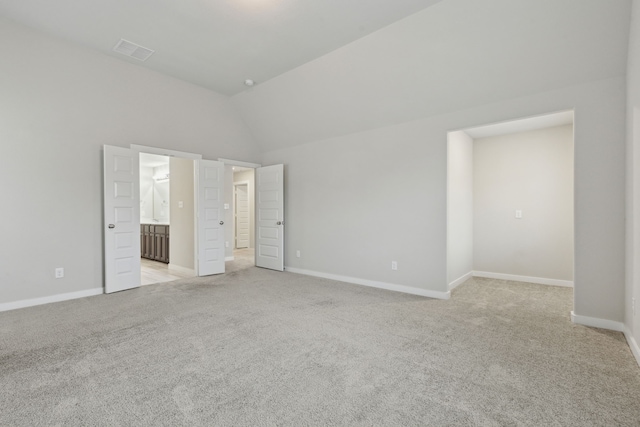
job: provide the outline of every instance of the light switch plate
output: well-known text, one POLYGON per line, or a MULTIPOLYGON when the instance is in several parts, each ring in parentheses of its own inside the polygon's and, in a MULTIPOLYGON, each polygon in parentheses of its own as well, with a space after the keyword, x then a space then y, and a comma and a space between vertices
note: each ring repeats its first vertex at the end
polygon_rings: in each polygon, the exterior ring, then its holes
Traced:
POLYGON ((224 205, 224 209, 227 210, 229 209, 229 204, 225 203, 224 205))

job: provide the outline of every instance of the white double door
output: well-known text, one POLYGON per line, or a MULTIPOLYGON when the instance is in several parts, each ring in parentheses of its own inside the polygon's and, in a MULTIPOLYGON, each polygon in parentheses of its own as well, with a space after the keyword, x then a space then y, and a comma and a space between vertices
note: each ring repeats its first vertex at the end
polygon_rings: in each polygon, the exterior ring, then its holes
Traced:
MULTIPOLYGON (((140 262, 139 157, 138 152, 130 149, 104 145, 104 222, 105 292, 110 293, 133 288, 140 286, 140 262)), ((196 268, 198 276, 225 273, 224 194, 224 163, 210 160, 196 160, 196 198, 197 214, 196 218, 197 264, 196 268)), ((273 176, 273 166, 256 169, 257 197, 256 210, 260 219, 261 205, 267 218, 276 216, 279 220, 269 222, 281 223, 279 233, 274 234, 270 226, 265 225, 263 230, 266 240, 262 240, 264 256, 257 256, 261 249, 256 248, 256 265, 282 271, 283 261, 283 204, 280 203, 279 213, 274 211, 273 199, 283 201, 283 192, 282 171, 278 177, 273 176), (279 191, 273 183, 274 178, 280 183, 279 191), (264 203, 260 202, 260 188, 264 188, 262 196, 264 203), (259 186, 260 176, 267 186, 259 186), (261 175, 262 169, 266 169, 267 175, 261 175), (257 263, 260 258, 263 265, 257 263)), ((258 230, 258 245, 260 245, 260 234, 261 226, 259 221, 258 230)))

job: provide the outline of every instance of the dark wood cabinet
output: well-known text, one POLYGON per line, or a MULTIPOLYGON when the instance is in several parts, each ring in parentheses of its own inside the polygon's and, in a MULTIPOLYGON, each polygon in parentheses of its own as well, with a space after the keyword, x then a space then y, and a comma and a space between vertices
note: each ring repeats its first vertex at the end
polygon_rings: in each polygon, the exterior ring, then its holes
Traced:
POLYGON ((169 225, 141 224, 140 237, 141 257, 165 263, 169 263, 169 225))

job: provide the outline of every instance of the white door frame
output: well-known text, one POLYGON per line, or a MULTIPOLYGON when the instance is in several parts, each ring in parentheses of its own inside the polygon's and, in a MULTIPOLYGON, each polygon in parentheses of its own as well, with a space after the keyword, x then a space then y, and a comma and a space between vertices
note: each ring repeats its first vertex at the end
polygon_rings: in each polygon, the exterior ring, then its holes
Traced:
MULTIPOLYGON (((247 185, 247 196, 249 192, 249 187, 250 181, 245 180, 243 181, 233 182, 233 219, 234 241, 234 250, 237 245, 237 232, 236 225, 237 227, 236 220, 237 213, 236 198, 236 187, 238 186, 247 185)), ((251 223, 249 223, 249 241, 251 241, 251 223)), ((251 204, 250 209, 254 209, 254 203, 249 199, 251 204)), ((250 242, 249 245, 250 248, 250 242)))
MULTIPOLYGON (((262 167, 261 164, 242 161, 222 158, 218 158, 218 162, 219 161, 223 162, 226 166, 239 166, 254 169, 262 167)), ((256 208, 255 199, 252 203, 252 207, 255 219, 255 212, 256 208)), ((233 219, 234 239, 235 240, 235 215, 233 219)), ((254 174, 254 189, 255 187, 255 172, 254 174)), ((233 203, 235 203, 235 194, 233 198, 233 203)), ((235 184, 233 187, 235 192, 235 184)), ((254 192, 254 199, 255 197, 255 190, 254 192)), ((235 206, 234 207, 234 213, 235 214, 235 206)), ((233 247, 235 247, 235 241, 233 247)), ((232 259, 232 257, 228 259, 232 259)))
MULTIPOLYGON (((202 159, 202 155, 198 154, 173 150, 155 147, 134 144, 130 144, 130 148, 137 157, 139 162, 139 153, 146 153, 193 160, 194 162, 194 243, 194 264, 193 269, 197 275, 198 269, 198 191, 199 187, 198 178, 195 172, 196 168, 195 161, 202 159)), ((140 203, 139 198, 140 198, 138 190, 138 204, 140 203)), ((138 218, 138 229, 139 227, 139 216, 138 218)), ((138 180, 138 187, 139 185, 139 178, 138 180)))

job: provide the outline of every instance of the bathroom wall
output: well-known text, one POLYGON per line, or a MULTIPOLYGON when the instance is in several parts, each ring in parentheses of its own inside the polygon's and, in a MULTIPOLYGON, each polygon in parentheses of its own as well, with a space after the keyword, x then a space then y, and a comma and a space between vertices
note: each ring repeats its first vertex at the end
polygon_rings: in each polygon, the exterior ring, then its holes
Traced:
POLYGON ((141 166, 140 169, 140 211, 141 223, 150 222, 153 218, 154 213, 153 210, 153 189, 154 185, 153 176, 153 168, 141 166))
POLYGON ((183 270, 192 270, 195 274, 195 242, 194 185, 194 164, 193 160, 171 157, 170 162, 171 178, 169 182, 170 192, 172 196, 170 203, 170 215, 171 219, 170 234, 170 263, 169 268, 177 268, 183 270))
POLYGON ((153 168, 154 184, 153 201, 154 207, 153 214, 154 214, 153 218, 161 223, 169 223, 170 219, 170 179, 157 179, 169 174, 170 168, 168 164, 153 168))

